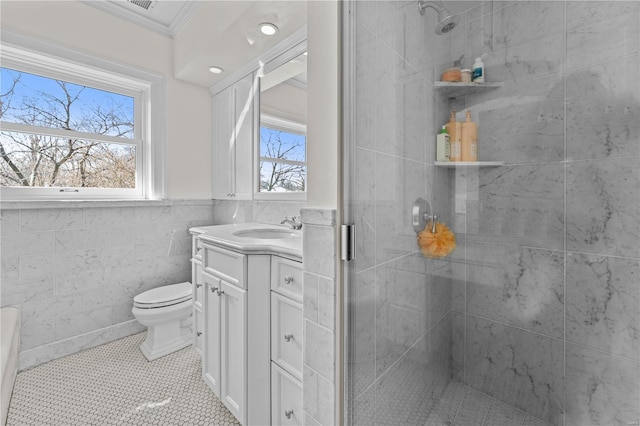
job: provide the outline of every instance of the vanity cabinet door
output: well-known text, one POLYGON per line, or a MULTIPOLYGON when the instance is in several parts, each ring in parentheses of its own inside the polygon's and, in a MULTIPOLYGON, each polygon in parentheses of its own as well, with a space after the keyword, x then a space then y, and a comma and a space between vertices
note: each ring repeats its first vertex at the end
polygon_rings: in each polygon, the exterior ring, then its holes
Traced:
POLYGON ((247 379, 246 375, 247 369, 247 327, 246 319, 247 291, 225 282, 221 281, 222 292, 220 296, 221 331, 220 335, 221 345, 221 392, 220 399, 231 412, 242 424, 246 424, 247 406, 247 379))
POLYGON ((205 287, 204 306, 204 354, 202 362, 203 374, 203 379, 212 390, 216 396, 220 397, 220 359, 221 347, 220 334, 221 328, 220 297, 217 293, 221 286, 221 280, 206 273, 203 273, 203 282, 205 287))
POLYGON ((254 77, 253 73, 246 76, 229 87, 214 95, 213 104, 213 198, 220 199, 251 199, 253 195, 253 148, 255 133, 256 109, 254 82, 254 77))

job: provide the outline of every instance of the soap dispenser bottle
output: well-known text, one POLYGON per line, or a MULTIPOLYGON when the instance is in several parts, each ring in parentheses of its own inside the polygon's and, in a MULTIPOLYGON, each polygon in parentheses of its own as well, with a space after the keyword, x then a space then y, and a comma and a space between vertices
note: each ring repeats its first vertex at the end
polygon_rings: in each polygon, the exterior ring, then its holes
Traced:
POLYGON ((450 162, 450 137, 446 130, 446 126, 442 126, 440 133, 436 136, 436 161, 441 162, 450 162))
POLYGON ((485 75, 484 64, 481 57, 477 57, 479 58, 475 58, 475 63, 473 64, 472 73, 472 82, 476 83, 480 83, 485 82, 485 75))
POLYGON ((462 123, 456 121, 456 111, 452 110, 450 115, 450 119, 448 123, 446 123, 445 127, 449 135, 450 143, 450 162, 457 162, 462 161, 461 152, 461 127, 462 123))
POLYGON ((471 120, 471 112, 467 109, 465 122, 462 123, 462 130, 461 153, 462 161, 467 162, 474 162, 478 161, 478 147, 477 124, 471 120))

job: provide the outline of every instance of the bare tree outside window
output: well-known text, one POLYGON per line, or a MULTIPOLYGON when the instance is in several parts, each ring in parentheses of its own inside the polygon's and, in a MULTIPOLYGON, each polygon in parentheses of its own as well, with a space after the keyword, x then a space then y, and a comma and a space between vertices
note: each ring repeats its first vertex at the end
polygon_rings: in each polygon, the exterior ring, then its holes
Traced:
POLYGON ((136 146, 134 140, 133 97, 123 95, 63 81, 39 76, 6 68, 1 68, 2 86, 0 92, 0 122, 4 125, 0 134, 0 186, 100 188, 136 188, 136 146))
POLYGON ((306 136, 261 126, 260 137, 260 192, 302 192, 306 190, 306 136))

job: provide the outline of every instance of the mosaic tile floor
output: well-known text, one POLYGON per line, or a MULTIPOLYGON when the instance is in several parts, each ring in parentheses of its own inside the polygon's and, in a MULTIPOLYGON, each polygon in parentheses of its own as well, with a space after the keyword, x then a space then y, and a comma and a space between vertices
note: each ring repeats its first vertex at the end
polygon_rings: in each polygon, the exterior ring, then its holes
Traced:
POLYGON ((451 382, 439 402, 431 413, 427 421, 426 426, 541 426, 551 426, 550 424, 525 413, 511 406, 501 402, 458 382, 451 382))
POLYGON ((238 425, 237 420, 211 392, 201 378, 201 361, 195 350, 189 347, 151 362, 147 361, 138 348, 146 333, 140 333, 41 365, 17 375, 6 426, 23 425, 51 426, 128 425, 238 425))

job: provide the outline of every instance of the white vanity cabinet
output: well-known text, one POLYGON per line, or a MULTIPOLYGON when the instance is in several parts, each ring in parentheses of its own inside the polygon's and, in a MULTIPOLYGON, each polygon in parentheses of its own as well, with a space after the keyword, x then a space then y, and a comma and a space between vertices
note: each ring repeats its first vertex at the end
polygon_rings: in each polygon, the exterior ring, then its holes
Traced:
POLYGON ((253 179, 254 173, 253 148, 256 129, 256 110, 254 73, 251 73, 213 96, 213 199, 253 199, 253 179))
POLYGON ((303 318, 302 313, 303 278, 301 238, 296 236, 271 240, 267 243, 257 238, 243 237, 249 231, 272 230, 273 225, 257 224, 232 224, 192 228, 193 240, 193 253, 194 313, 202 317, 196 320, 195 343, 201 345, 202 375, 204 381, 243 425, 302 425, 303 318))
POLYGON ((302 403, 302 388, 303 354, 302 350, 303 334, 302 289, 303 279, 302 263, 271 255, 271 396, 271 425, 302 425, 303 420, 302 403))

